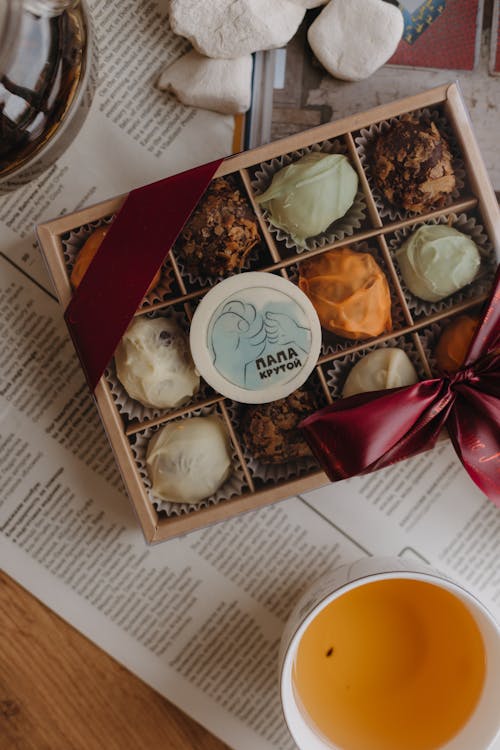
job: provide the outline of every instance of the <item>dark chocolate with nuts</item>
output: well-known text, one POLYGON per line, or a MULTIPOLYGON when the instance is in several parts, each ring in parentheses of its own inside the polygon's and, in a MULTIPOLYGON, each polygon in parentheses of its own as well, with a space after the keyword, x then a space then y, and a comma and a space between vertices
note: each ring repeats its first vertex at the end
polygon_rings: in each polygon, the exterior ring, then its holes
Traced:
POLYGON ((307 416, 319 408, 313 393, 299 389, 286 398, 260 405, 250 406, 246 411, 242 421, 242 438, 248 450, 255 459, 266 464, 279 464, 302 457, 311 455, 310 449, 298 427, 299 423, 307 416))
POLYGON ((213 181, 182 231, 175 245, 180 261, 184 264, 186 271, 198 276, 224 276, 228 274, 241 271, 249 252, 261 241, 257 222, 247 199, 240 189, 235 179, 230 177, 220 177, 213 181))
POLYGON ((456 183, 449 146, 447 141, 432 121, 421 120, 413 115, 404 115, 387 131, 379 134, 372 153, 373 170, 375 182, 386 198, 393 205, 420 214, 443 206, 455 188, 456 183))

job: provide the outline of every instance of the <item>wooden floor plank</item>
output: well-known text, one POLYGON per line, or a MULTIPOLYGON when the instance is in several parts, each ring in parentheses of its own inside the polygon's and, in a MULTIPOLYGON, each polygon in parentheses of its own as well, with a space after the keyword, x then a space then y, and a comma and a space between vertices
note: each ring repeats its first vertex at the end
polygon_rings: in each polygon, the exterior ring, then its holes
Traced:
POLYGON ((225 750, 226 746, 75 630, 4 574, 0 572, 0 750, 136 750, 141 747, 150 750, 225 750))

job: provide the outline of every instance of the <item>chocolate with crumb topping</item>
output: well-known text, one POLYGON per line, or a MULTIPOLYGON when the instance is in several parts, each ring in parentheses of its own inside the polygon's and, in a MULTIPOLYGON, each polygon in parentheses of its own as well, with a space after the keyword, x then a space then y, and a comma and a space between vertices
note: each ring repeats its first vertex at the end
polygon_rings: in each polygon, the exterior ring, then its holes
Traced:
POLYGON ((420 120, 413 115, 404 115, 387 131, 379 135, 373 150, 373 170, 376 184, 391 204, 419 214, 442 207, 455 188, 456 183, 452 163, 452 157, 446 140, 432 121, 420 120))
POLYGON ((286 398, 265 404, 248 407, 242 422, 243 439, 246 446, 254 458, 266 464, 279 464, 302 457, 311 455, 310 449, 298 427, 299 423, 307 416, 318 409, 318 405, 314 395, 307 391, 299 389, 286 398))
POLYGON ((188 272, 198 276, 221 276, 240 271, 251 249, 261 241, 256 219, 246 198, 233 178, 229 176, 215 179, 210 186, 185 226, 175 246, 180 258, 188 272))

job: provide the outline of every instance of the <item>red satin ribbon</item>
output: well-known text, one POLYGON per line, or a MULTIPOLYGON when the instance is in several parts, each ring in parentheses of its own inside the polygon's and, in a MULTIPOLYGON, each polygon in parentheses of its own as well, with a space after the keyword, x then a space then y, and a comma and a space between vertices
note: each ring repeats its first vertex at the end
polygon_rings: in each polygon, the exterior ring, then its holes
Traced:
POLYGON ((458 456, 474 482, 495 504, 500 505, 500 274, 499 267, 492 295, 472 342, 463 367, 455 374, 427 380, 408 387, 360 394, 338 401, 306 418, 300 425, 313 452, 332 482, 381 468, 433 447, 443 426, 447 428, 458 456))
POLYGON ((65 313, 65 319, 91 390, 95 389, 118 344, 141 302, 149 286, 181 230, 207 188, 222 159, 212 162, 131 191, 125 200, 68 306, 65 313))

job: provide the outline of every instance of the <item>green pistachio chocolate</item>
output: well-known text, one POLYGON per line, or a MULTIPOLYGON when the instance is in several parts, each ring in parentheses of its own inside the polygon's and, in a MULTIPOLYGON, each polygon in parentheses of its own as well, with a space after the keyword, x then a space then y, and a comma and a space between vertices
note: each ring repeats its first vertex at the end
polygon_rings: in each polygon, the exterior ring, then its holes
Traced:
POLYGON ((255 200, 268 210, 271 223, 289 234, 298 246, 305 246, 307 238, 312 237, 326 230, 329 225, 346 214, 354 200, 358 185, 358 177, 345 155, 311 152, 277 172, 273 177, 270 187, 255 200))
POLYGON ((446 225, 423 225, 410 236, 396 253, 403 280, 410 291, 417 297, 426 301, 438 301, 457 291, 471 282, 474 278, 480 265, 480 256, 476 244, 466 235, 446 225))

